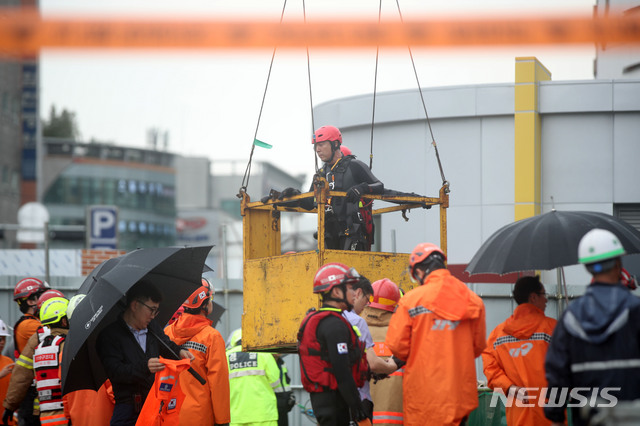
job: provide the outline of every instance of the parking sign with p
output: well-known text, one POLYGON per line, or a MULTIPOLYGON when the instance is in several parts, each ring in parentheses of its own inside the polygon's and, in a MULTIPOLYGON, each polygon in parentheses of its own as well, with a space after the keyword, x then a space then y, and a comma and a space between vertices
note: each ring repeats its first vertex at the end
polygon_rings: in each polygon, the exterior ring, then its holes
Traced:
POLYGON ((87 222, 89 225, 87 228, 87 246, 92 249, 116 249, 118 241, 118 210, 117 206, 94 205, 87 207, 87 222))

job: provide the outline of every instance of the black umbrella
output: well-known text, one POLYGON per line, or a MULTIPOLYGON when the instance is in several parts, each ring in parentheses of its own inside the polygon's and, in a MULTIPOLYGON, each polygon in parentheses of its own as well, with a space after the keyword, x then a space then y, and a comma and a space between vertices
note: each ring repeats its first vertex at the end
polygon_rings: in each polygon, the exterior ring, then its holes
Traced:
MULTIPOLYGON (((124 256, 117 257, 111 258, 102 262, 96 267, 88 275, 78 289, 77 294, 87 294, 95 284, 100 276, 101 276, 109 271, 122 260, 124 256)), ((212 268, 205 264, 204 263, 202 273, 214 272, 212 268)))
POLYGON ((214 301, 213 304, 213 310, 207 317, 214 322, 211 324, 215 327, 226 310, 223 306, 214 301))
POLYGON ((201 285, 201 278, 204 262, 211 246, 185 248, 175 247, 140 249, 107 261, 100 265, 97 278, 85 297, 74 310, 65 344, 62 362, 62 388, 64 394, 81 389, 98 389, 107 378, 96 351, 96 338, 102 329, 113 322, 124 309, 124 296, 131 287, 142 279, 150 281, 161 291, 163 298, 160 311, 154 321, 164 326, 187 297, 201 285))
POLYGON ((548 270, 563 266, 578 264, 578 244, 583 235, 592 229, 597 228, 609 230, 617 236, 628 254, 640 253, 640 232, 625 221, 604 213, 584 211, 553 211, 525 219, 506 225, 494 233, 480 248, 471 260, 466 269, 470 274, 487 273, 504 274, 514 272, 534 270, 548 270))

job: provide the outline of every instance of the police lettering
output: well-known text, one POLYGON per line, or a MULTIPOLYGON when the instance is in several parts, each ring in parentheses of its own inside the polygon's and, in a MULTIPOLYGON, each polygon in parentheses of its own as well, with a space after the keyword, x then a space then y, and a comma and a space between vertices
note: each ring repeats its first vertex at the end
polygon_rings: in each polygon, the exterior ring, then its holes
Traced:
POLYGON ((238 362, 234 362, 229 364, 231 370, 246 368, 257 368, 258 366, 258 362, 256 361, 240 361, 238 362))

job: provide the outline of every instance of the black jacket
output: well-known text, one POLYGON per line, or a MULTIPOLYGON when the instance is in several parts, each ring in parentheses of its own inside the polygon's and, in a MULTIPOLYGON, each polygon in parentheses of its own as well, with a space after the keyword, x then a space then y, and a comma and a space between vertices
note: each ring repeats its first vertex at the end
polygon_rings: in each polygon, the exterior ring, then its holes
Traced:
MULTIPOLYGON (((556 327, 546 356, 545 369, 549 388, 556 387, 574 388, 579 387, 597 388, 610 387, 620 388, 620 391, 608 392, 619 400, 632 400, 640 398, 640 298, 633 296, 625 286, 599 283, 590 284, 584 296, 571 303, 563 314, 556 327)), ((547 418, 554 421, 564 421, 563 407, 546 406, 544 411, 547 418)), ((582 395, 590 398, 591 392, 582 391, 582 395)), ((578 420, 574 417, 574 424, 583 424, 578 420)))
POLYGON ((154 374, 150 372, 147 363, 149 359, 161 355, 166 358, 175 359, 174 355, 162 345, 158 341, 152 333, 164 340, 178 355, 180 348, 168 338, 154 320, 149 323, 146 341, 146 352, 144 352, 121 316, 117 320, 105 328, 100 334, 97 340, 97 349, 106 373, 112 384, 115 399, 117 404, 123 403, 134 404, 134 394, 139 394, 143 403, 154 381, 154 374))
MULTIPOLYGON (((332 249, 350 249, 351 242, 369 240, 369 246, 372 241, 372 228, 368 230, 366 224, 367 220, 363 217, 358 202, 348 202, 345 197, 331 197, 326 208, 329 213, 325 222, 325 239, 326 247, 332 249)), ((349 155, 343 157, 332 166, 326 163, 318 170, 318 174, 326 179, 331 190, 348 192, 352 188, 356 188, 360 195, 365 197, 369 194, 383 194, 384 186, 372 173, 365 163, 355 159, 355 156, 349 155)), ((302 200, 300 206, 309 210, 315 207, 314 199, 309 199, 302 200)), ((370 217, 371 204, 368 208, 370 217)), ((310 191, 314 190, 312 182, 310 191)))

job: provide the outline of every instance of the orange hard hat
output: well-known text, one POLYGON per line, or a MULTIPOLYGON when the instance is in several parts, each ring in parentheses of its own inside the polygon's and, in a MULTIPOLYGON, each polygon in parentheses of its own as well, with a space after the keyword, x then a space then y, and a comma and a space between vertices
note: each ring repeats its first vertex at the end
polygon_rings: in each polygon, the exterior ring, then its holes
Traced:
POLYGON ((212 298, 212 292, 211 287, 203 285, 190 295, 189 297, 183 304, 184 308, 192 309, 199 308, 204 303, 207 298, 212 298))
POLYGON ((426 260, 428 257, 434 253, 438 253, 443 256, 443 260, 446 260, 446 256, 439 246, 431 243, 420 243, 415 247, 410 256, 409 265, 410 263, 410 276, 416 280, 420 280, 415 276, 415 267, 419 264, 426 260))
POLYGON ((347 147, 341 144, 340 149, 343 155, 347 156, 348 155, 352 155, 352 151, 347 147))

